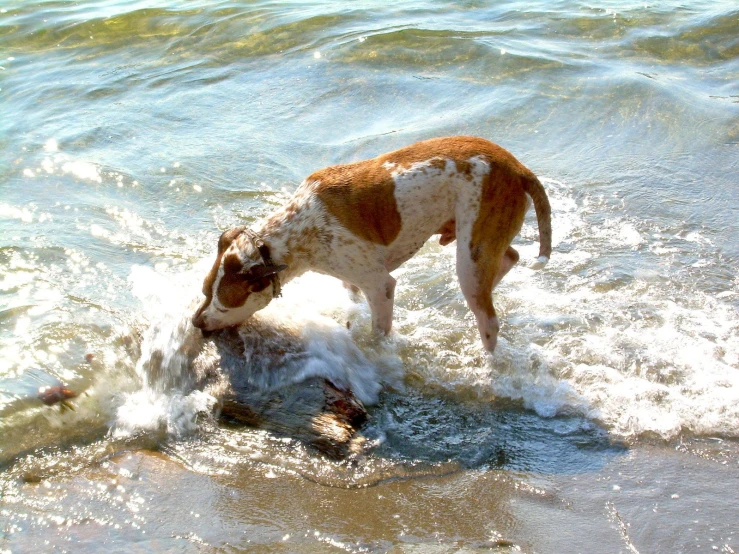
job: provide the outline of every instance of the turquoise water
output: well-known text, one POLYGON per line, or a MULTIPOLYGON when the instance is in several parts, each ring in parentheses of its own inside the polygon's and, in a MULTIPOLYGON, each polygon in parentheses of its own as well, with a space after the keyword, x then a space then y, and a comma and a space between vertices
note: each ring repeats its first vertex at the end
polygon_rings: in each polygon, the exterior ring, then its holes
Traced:
POLYGON ((97 551, 105 544, 156 551, 242 551, 257 543, 264 551, 534 552, 653 552, 738 551, 739 504, 726 494, 739 480, 739 227, 739 9, 735 2, 586 3, 582 2, 126 2, 0 2, 0 551, 97 551), (532 271, 537 233, 531 213, 516 244, 523 259, 495 292, 504 328, 493 360, 486 358, 454 277, 454 248, 431 242, 398 272, 394 334, 379 345, 369 336, 367 307, 350 303, 339 283, 313 275, 289 284, 266 318, 299 332, 317 368, 342 373, 372 403, 368 453, 351 469, 259 431, 224 429, 201 415, 215 400, 182 388, 153 391, 145 369, 153 351, 174 352, 184 341, 183 327, 223 228, 255 222, 281 204, 307 174, 326 165, 362 159, 426 138, 456 134, 481 135, 507 148, 542 178, 552 202, 555 253, 545 271, 532 271), (45 406, 36 398, 40 388, 61 383, 80 393, 71 411, 45 406))

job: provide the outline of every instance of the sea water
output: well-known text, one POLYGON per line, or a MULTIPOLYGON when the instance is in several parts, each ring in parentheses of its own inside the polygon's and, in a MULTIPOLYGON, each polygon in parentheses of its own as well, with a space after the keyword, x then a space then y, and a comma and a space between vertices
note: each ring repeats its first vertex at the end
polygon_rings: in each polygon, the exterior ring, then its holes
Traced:
POLYGON ((99 551, 103 544, 157 551, 327 551, 736 552, 739 464, 739 247, 736 217, 739 194, 739 11, 734 3, 453 2, 127 2, 104 0, 77 4, 16 2, 0 10, 0 551, 99 551), (286 201, 305 175, 323 166, 366 158, 422 139, 453 134, 480 135, 504 146, 541 177, 551 201, 554 253, 545 269, 533 269, 539 233, 532 213, 514 244, 522 258, 496 290, 495 304, 503 325, 496 353, 488 357, 455 279, 454 244, 442 248, 434 238, 394 274, 398 282, 392 335, 382 339, 372 336, 366 303, 349 298, 339 281, 311 273, 293 281, 259 317, 263 324, 291 333, 306 353, 301 364, 258 375, 265 388, 319 374, 351 387, 370 410, 366 453, 351 463, 331 462, 284 436, 217 425, 211 414, 219 398, 191 386, 183 350, 192 330, 188 321, 222 229, 255 222, 286 201), (44 406, 37 397, 39 389, 60 384, 79 392, 71 410, 44 406))

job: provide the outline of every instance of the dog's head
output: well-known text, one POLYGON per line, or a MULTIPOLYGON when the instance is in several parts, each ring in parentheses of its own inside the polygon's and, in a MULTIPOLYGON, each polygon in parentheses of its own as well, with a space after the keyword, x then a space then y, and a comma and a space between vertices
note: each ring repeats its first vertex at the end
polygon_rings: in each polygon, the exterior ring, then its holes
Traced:
POLYGON ((203 293, 206 297, 192 318, 193 325, 205 331, 211 331, 240 324, 268 305, 274 295, 279 294, 278 283, 275 279, 276 274, 288 267, 284 265, 273 265, 265 246, 255 244, 244 227, 237 227, 224 232, 219 239, 217 256, 214 264, 203 283, 203 293), (269 258, 264 260, 264 253, 269 258))

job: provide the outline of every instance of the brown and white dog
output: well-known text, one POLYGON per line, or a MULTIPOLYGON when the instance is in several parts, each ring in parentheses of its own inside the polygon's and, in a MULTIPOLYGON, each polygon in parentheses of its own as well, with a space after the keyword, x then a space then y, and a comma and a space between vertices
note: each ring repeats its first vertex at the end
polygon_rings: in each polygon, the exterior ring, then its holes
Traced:
POLYGON ((280 294, 280 275, 285 282, 309 270, 340 278, 349 288, 362 290, 371 308, 373 328, 386 334, 391 330, 395 282, 390 273, 413 256, 433 234, 439 234, 442 246, 457 239, 456 268, 461 289, 476 320, 483 344, 490 353, 496 347, 499 323, 492 301, 492 290, 518 260, 519 254, 509 245, 520 230, 529 204, 527 194, 534 202, 540 238, 539 264, 546 263, 551 253, 551 208, 545 191, 537 177, 506 150, 486 140, 472 137, 450 137, 427 140, 365 161, 328 167, 311 174, 298 188, 289 202, 253 230, 241 226, 224 232, 219 239, 217 258, 202 287, 206 298, 191 320, 196 327, 208 331, 240 324, 280 294))

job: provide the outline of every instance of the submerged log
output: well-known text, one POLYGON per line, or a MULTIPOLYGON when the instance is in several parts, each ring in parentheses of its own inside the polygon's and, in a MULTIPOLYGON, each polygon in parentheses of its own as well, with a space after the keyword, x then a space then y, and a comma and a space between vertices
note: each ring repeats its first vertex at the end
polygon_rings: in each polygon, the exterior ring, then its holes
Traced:
POLYGON ((223 400, 220 418, 279 433, 299 440, 334 458, 342 458, 359 451, 363 442, 362 437, 358 435, 358 429, 366 420, 367 414, 362 404, 350 391, 339 388, 329 381, 321 378, 312 378, 305 381, 275 390, 268 395, 252 390, 232 390, 223 400))
POLYGON ((191 366, 200 384, 195 386, 206 390, 220 399, 220 419, 268 430, 299 440, 331 457, 340 459, 360 451, 364 440, 358 431, 367 418, 367 413, 361 401, 347 387, 335 383, 323 376, 300 377, 302 370, 310 359, 300 338, 288 329, 280 329, 260 322, 255 317, 248 326, 216 332, 201 342, 191 366))

